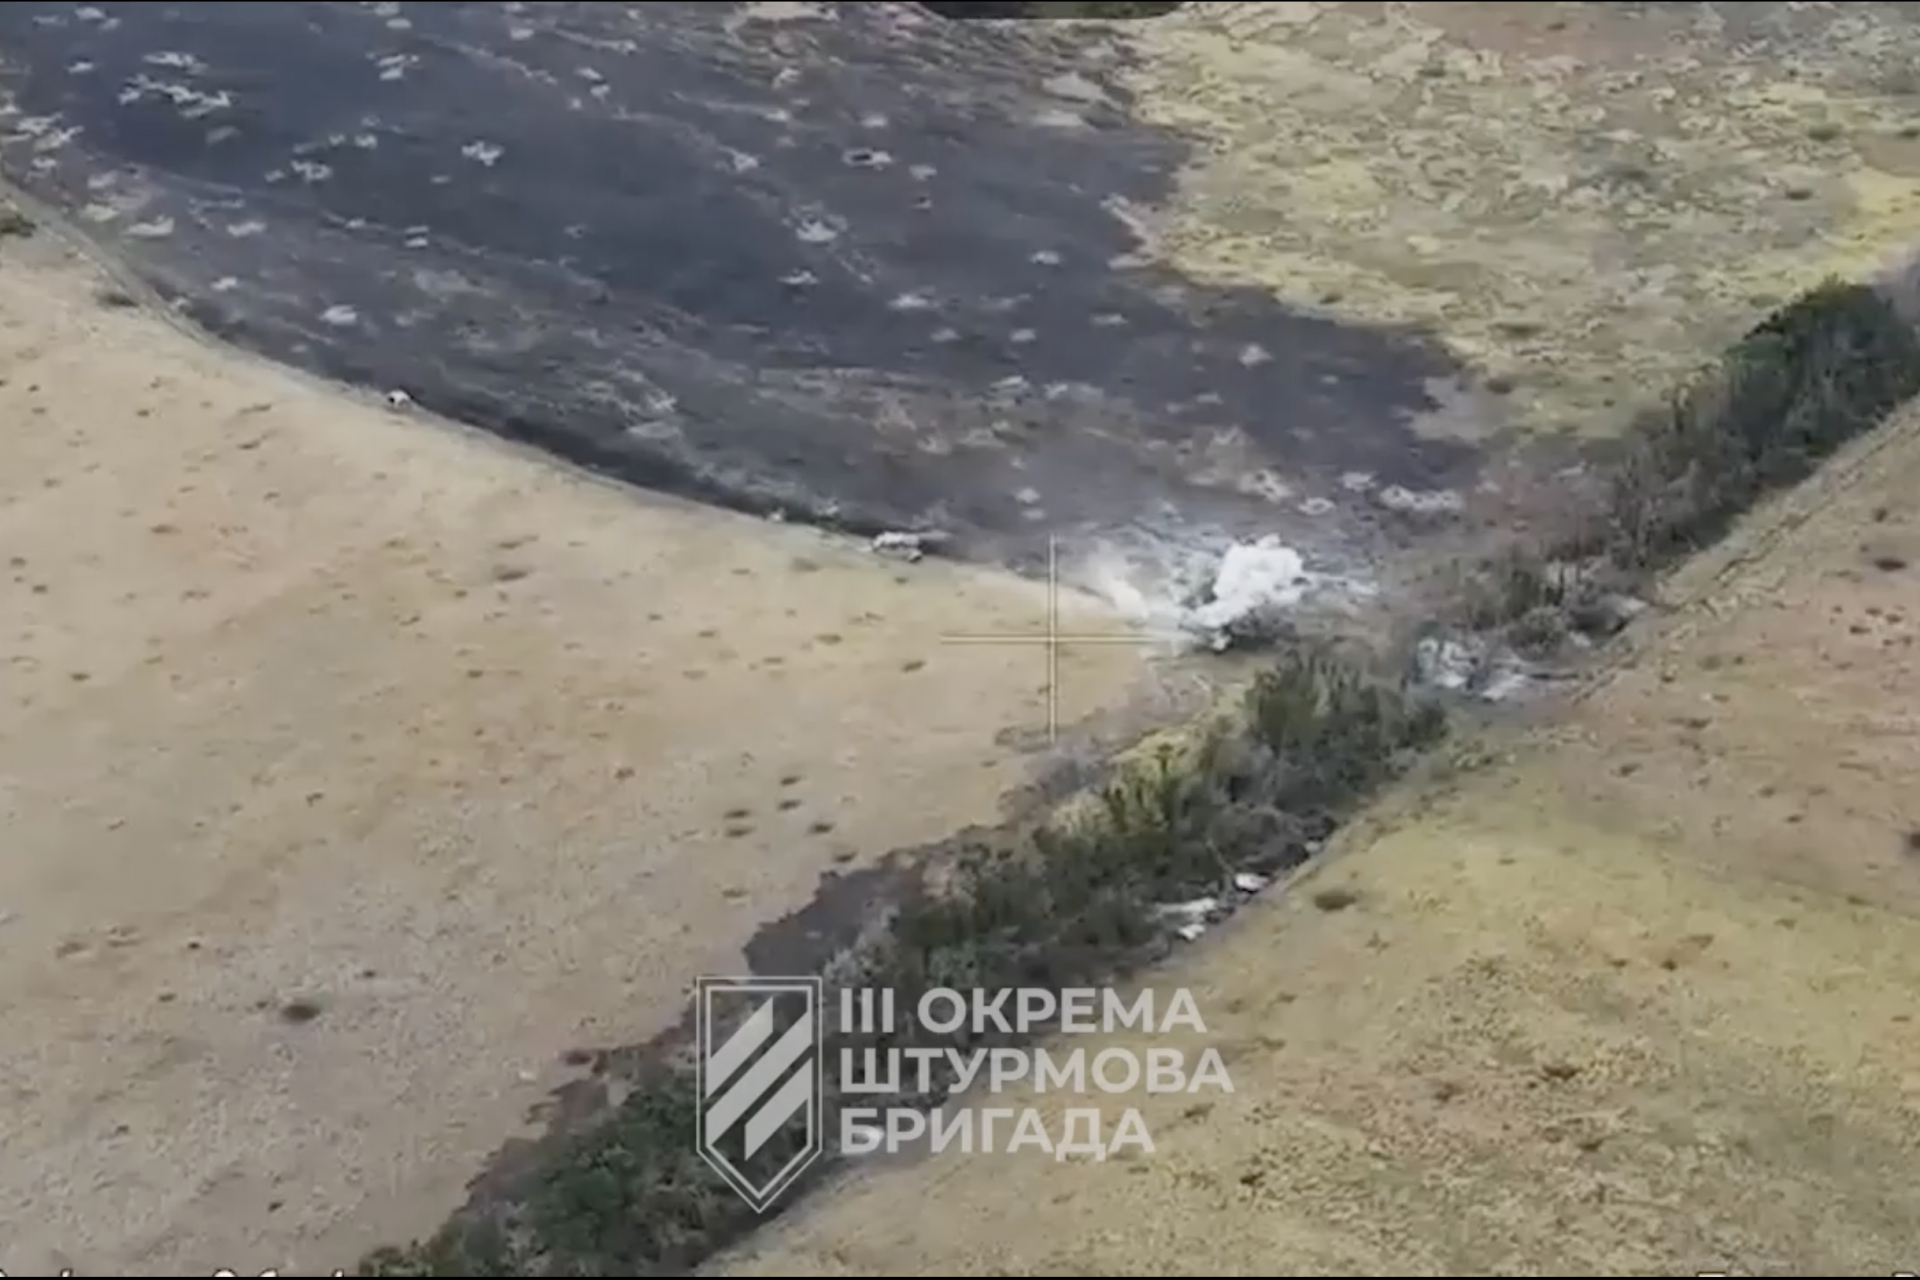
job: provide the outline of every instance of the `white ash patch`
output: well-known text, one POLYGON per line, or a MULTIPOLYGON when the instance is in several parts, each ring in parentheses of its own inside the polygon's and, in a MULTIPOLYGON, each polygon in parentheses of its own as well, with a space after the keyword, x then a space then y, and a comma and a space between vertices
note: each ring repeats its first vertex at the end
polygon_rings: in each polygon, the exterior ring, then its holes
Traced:
POLYGON ((1429 517, 1456 514, 1464 508, 1463 499, 1457 491, 1447 489, 1427 491, 1414 491, 1399 485, 1391 485, 1374 492, 1374 501, 1384 508, 1405 514, 1429 517))

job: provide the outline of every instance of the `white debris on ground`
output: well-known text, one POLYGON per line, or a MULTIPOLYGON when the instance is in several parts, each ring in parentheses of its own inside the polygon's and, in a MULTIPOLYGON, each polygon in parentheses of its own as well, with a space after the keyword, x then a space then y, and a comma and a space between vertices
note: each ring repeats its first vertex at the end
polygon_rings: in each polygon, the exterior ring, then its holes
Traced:
POLYGON ((944 539, 938 534, 889 531, 876 535, 871 541, 871 549, 874 553, 910 563, 917 562, 944 539))
POLYGON ((1452 637, 1429 635, 1416 642, 1413 657, 1413 678, 1419 684, 1487 702, 1507 702, 1523 697, 1552 675, 1548 670, 1482 637, 1452 637))
POLYGON ((1197 941, 1212 925, 1229 917, 1249 899, 1266 889, 1272 882, 1270 877, 1255 872, 1243 871, 1231 875, 1232 892, 1217 896, 1205 896, 1182 902, 1163 904, 1157 908, 1158 915, 1172 926, 1175 935, 1188 942, 1197 941))
POLYGON ((1455 514, 1463 509, 1464 503, 1461 495, 1452 490, 1414 491, 1398 485, 1391 485, 1376 491, 1373 496, 1377 504, 1387 509, 1409 515, 1433 517, 1455 514))

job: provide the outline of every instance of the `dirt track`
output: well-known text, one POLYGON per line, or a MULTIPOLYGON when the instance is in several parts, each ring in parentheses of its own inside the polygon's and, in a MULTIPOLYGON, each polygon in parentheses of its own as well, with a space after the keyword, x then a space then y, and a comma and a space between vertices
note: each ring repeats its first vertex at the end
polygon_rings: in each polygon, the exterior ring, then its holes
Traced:
MULTIPOLYGON (((1910 413, 1672 583, 1673 614, 1649 623, 1622 665, 1549 728, 1499 736, 1458 758, 1471 768, 1400 797, 1282 898, 1259 905, 1152 980, 1157 988, 1192 987, 1236 1093, 1105 1099, 1110 1124, 1123 1104, 1143 1110, 1157 1150, 1125 1161, 1059 1165, 1048 1155, 938 1156, 894 1173, 867 1174, 777 1224, 717 1275, 1455 1274, 1889 1274, 1914 1267, 1920 1195, 1909 1174, 1920 1154, 1920 1037, 1912 1007, 1920 976, 1920 761, 1912 691, 1920 682, 1920 412, 1910 413), (1327 913, 1313 899, 1330 886, 1358 894, 1350 908, 1327 913)), ((1036 1101, 1051 1114, 1095 1100, 1053 1094, 1036 1101)))
MULTIPOLYGON (((12 447, 0 488, 5 644, 0 650, 1 1006, 6 1012, 5 1270, 183 1274, 350 1265, 363 1249, 433 1229, 527 1112, 572 1075, 565 1050, 640 1041, 677 1019, 694 975, 734 971, 755 927, 809 901, 819 875, 992 818, 1033 760, 1000 743, 1044 730, 1044 663, 1035 648, 942 645, 942 633, 1044 626, 1035 586, 929 561, 908 569, 809 533, 619 492, 434 423, 412 421, 204 345, 137 311, 101 307, 96 278, 43 239, 0 243, 0 406, 12 447)), ((1103 645, 1063 656, 1063 718, 1123 703, 1143 673, 1139 652, 1103 645)))

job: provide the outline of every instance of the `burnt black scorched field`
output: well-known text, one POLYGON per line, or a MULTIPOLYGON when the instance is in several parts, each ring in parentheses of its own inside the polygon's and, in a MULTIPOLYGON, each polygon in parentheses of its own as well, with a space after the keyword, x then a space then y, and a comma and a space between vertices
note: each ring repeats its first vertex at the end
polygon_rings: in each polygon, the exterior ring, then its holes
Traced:
POLYGON ((1339 477, 1357 471, 1416 491, 1468 483, 1477 462, 1463 444, 1417 439, 1408 424, 1459 371, 1423 336, 1293 312, 1264 292, 1195 285, 1140 251, 1125 213, 1166 199, 1190 143, 1134 121, 1106 74, 1125 56, 1110 32, 1074 25, 947 22, 913 5, 225 3, 79 5, 0 5, 8 117, 3 170, 208 331, 269 356, 414 402, 650 488, 851 529, 940 528, 962 552, 1022 561, 1051 534, 1287 531, 1311 511, 1321 546, 1359 548, 1368 525, 1325 514, 1358 507, 1339 477))

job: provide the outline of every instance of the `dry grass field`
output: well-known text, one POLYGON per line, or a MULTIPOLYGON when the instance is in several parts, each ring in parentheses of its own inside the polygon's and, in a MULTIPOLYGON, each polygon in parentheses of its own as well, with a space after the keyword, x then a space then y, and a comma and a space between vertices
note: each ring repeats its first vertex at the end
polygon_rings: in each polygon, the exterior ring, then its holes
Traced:
MULTIPOLYGON (((1 481, 0 810, 0 1004, 7 1008, 6 1271, 109 1274, 350 1265, 362 1250, 427 1229, 462 1200, 467 1179, 579 1070, 563 1054, 643 1039, 677 1019, 696 974, 736 970, 756 928, 812 899, 820 876, 997 816, 1033 760, 1014 746, 1045 731, 1045 663, 1031 647, 942 644, 942 634, 1044 627, 1045 595, 1028 583, 930 561, 906 567, 812 533, 620 492, 481 438, 386 411, 201 343, 141 311, 100 305, 101 279, 45 237, 0 243, 0 404, 13 450, 1 481)), ((1062 656, 1061 715, 1069 724, 1150 691, 1142 652, 1108 645, 1062 656)))

